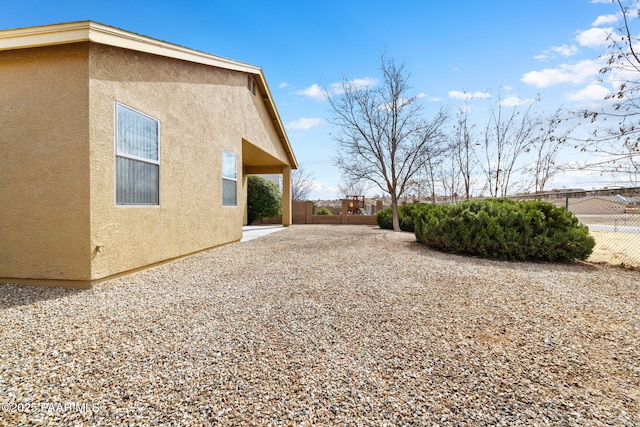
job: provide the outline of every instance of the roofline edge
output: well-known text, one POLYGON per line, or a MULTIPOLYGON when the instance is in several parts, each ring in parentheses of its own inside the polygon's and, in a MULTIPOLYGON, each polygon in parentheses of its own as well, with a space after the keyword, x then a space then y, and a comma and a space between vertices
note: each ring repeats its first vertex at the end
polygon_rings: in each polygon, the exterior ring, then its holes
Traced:
POLYGON ((83 42, 92 42, 165 57, 247 73, 257 76, 264 87, 268 99, 267 108, 272 111, 276 122, 275 126, 286 149, 291 165, 295 169, 299 166, 290 142, 262 70, 260 67, 217 56, 113 27, 93 21, 88 20, 5 30, 0 30, 0 51, 32 48, 83 42))

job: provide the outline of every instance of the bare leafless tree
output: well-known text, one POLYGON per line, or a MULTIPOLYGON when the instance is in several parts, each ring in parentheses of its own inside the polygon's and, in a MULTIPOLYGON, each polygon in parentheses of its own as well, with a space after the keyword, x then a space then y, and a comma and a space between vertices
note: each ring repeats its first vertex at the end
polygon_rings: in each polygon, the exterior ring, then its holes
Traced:
POLYGON ((431 202, 435 204, 437 193, 437 179, 438 175, 437 170, 441 164, 441 160, 435 157, 428 156, 425 163, 424 172, 425 170, 424 176, 426 179, 426 183, 430 193, 431 202))
POLYGON ((469 108, 468 99, 463 106, 459 109, 457 116, 457 122, 454 127, 453 139, 450 151, 452 157, 457 164, 457 171, 460 175, 464 192, 465 199, 469 199, 472 194, 472 189, 477 171, 478 165, 476 149, 480 144, 473 138, 472 131, 474 126, 469 124, 468 116, 469 108))
POLYGON ((339 192, 345 197, 348 196, 364 196, 372 186, 366 181, 364 180, 357 180, 349 179, 338 185, 339 192))
POLYGON ((413 200, 421 200, 430 199, 432 203, 435 203, 436 198, 440 189, 441 171, 443 159, 449 146, 443 144, 433 144, 425 150, 425 154, 424 167, 417 171, 407 186, 403 197, 405 201, 409 198, 413 200))
POLYGON ((605 97, 606 102, 602 108, 596 111, 586 110, 579 112, 580 116, 589 120, 594 128, 591 137, 579 144, 582 151, 593 153, 596 160, 581 165, 580 169, 606 174, 627 175, 630 185, 640 185, 640 61, 638 46, 638 28, 632 28, 639 26, 640 0, 613 0, 622 15, 622 24, 618 30, 607 35, 610 43, 608 53, 604 56, 607 64, 600 69, 601 80, 617 84, 617 89, 605 97))
POLYGON ((530 151, 535 140, 537 131, 541 125, 541 118, 533 109, 535 102, 523 102, 514 106, 505 105, 498 95, 496 105, 491 107, 489 119, 483 133, 483 145, 485 160, 483 167, 487 182, 487 188, 492 197, 504 197, 518 185, 522 187, 522 183, 514 180, 515 174, 523 170, 523 165, 519 162, 524 154, 530 151))
POLYGON ((447 113, 441 109, 430 122, 424 119, 418 97, 409 95, 410 88, 409 83, 410 74, 405 70, 404 64, 397 65, 394 60, 388 60, 383 56, 381 60, 382 81, 380 85, 360 86, 346 79, 343 80, 340 93, 336 94, 326 90, 326 94, 333 112, 332 124, 339 130, 335 137, 338 147, 338 153, 334 160, 336 164, 348 179, 369 181, 390 196, 394 231, 400 231, 397 206, 399 198, 403 195, 415 174, 424 167, 428 158, 425 154, 430 146, 440 144, 443 138, 442 129, 448 117, 447 113))
POLYGON ((464 188, 463 181, 464 175, 461 169, 456 156, 457 147, 451 142, 445 155, 439 165, 437 174, 444 193, 443 194, 450 202, 457 202, 464 188))
POLYGON ((313 172, 305 170, 301 165, 298 169, 292 171, 291 178, 291 183, 292 199, 296 201, 302 201, 306 200, 313 189, 314 185, 314 177, 313 172))
POLYGON ((534 161, 530 166, 529 171, 532 177, 532 185, 534 193, 539 193, 543 192, 548 181, 563 169, 563 165, 557 162, 558 157, 561 151, 566 145, 567 138, 572 132, 575 125, 571 125, 567 120, 563 119, 563 111, 559 108, 551 117, 541 122, 541 126, 533 144, 532 151, 535 156, 534 161))

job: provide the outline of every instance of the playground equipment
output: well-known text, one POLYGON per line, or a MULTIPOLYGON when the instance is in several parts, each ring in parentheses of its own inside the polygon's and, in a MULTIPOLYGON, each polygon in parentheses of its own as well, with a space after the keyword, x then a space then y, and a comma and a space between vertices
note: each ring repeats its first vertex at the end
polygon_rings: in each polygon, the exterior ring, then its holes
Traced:
POLYGON ((344 202, 348 202, 347 207, 348 207, 347 212, 348 215, 359 215, 365 213, 365 196, 351 196, 347 195, 345 199, 341 199, 342 204, 344 207, 344 202))

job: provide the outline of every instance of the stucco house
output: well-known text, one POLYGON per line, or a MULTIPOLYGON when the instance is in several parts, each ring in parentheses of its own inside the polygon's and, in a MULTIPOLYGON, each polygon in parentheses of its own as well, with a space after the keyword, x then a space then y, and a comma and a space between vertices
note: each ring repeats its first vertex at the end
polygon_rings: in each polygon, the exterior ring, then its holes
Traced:
POLYGON ((291 225, 291 170, 297 168, 296 159, 261 68, 204 53, 90 21, 0 31, 0 282, 88 287, 96 282, 240 240, 246 217, 246 178, 248 174, 281 173, 283 185, 283 226, 291 225))

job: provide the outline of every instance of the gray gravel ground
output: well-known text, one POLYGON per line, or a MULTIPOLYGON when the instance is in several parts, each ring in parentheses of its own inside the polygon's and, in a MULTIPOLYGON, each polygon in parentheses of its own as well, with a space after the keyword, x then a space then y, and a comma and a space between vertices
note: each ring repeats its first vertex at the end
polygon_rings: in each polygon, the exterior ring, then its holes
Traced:
POLYGON ((363 226, 312 226, 295 226, 250 242, 227 245, 168 265, 104 283, 84 291, 0 284, 0 425, 299 425, 410 426, 505 425, 640 425, 640 272, 585 264, 505 263, 437 253, 415 242, 413 235, 363 226))

